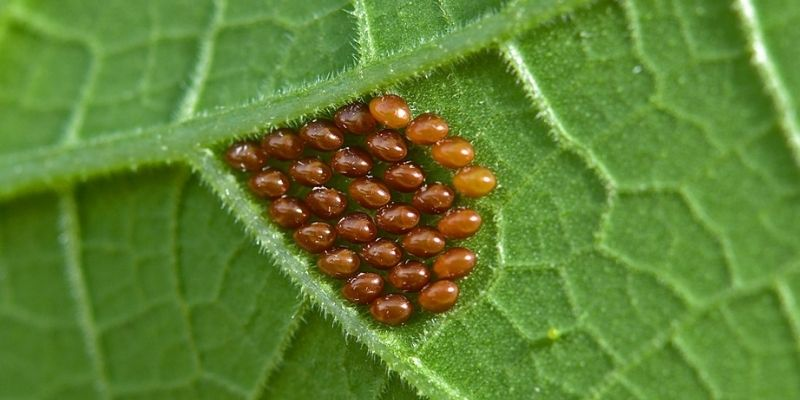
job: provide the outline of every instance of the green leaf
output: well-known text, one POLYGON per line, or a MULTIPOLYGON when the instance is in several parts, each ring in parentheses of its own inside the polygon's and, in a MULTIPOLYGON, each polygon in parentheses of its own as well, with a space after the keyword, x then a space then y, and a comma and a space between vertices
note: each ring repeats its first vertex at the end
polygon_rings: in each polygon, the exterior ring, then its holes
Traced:
MULTIPOLYGON (((0 398, 404 398, 420 393, 435 398, 800 398, 800 156, 798 47, 800 7, 793 2, 597 1, 353 1, 174 1, 36 1, 0 3, 0 275, 0 398), (453 131, 474 141, 479 163, 495 169, 501 184, 491 197, 467 203, 478 209, 487 221, 479 234, 465 243, 479 253, 480 266, 463 284, 458 306, 447 314, 415 316, 406 327, 377 326, 365 311, 343 302, 336 283, 320 275, 287 235, 264 219, 263 208, 220 160, 218 150, 231 141, 275 125, 296 124, 357 97, 392 90, 406 96, 415 112, 433 110, 449 118, 453 131)), ((422 151, 414 159, 435 169, 422 151)))

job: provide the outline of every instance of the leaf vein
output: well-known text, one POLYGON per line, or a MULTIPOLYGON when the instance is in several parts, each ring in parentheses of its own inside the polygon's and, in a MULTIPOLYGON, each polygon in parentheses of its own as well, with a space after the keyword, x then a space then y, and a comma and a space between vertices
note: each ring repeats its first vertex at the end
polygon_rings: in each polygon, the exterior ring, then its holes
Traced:
POLYGON ((405 80, 477 51, 524 30, 585 4, 589 0, 569 0, 545 11, 538 10, 525 1, 456 31, 421 44, 415 50, 397 53, 382 57, 363 69, 345 71, 334 80, 319 81, 294 91, 259 100, 243 105, 219 110, 171 124, 156 125, 148 128, 107 134, 97 138, 81 141, 79 146, 56 146, 36 149, 0 157, 0 199, 18 194, 121 170, 129 169, 132 165, 139 166, 182 161, 187 148, 201 148, 230 138, 251 135, 261 128, 299 117, 373 90, 378 87, 405 80))
POLYGON ((287 329, 275 355, 266 360, 264 364, 258 380, 250 394, 247 398, 250 400, 256 400, 264 398, 264 394, 269 385, 271 379, 280 369, 283 364, 283 359, 285 354, 292 346, 297 336, 297 332, 303 325, 305 317, 311 309, 304 300, 298 306, 291 318, 291 322, 287 329))
POLYGON ((183 121, 191 117, 195 110, 201 96, 203 87, 208 77, 213 60, 213 55, 216 35, 222 23, 225 10, 226 0, 213 0, 213 10, 207 27, 200 38, 200 46, 196 63, 189 85, 179 103, 174 119, 178 121, 183 121))
POLYGON ((181 282, 181 264, 180 237, 181 234, 180 219, 181 210, 183 210, 183 200, 188 182, 189 175, 185 173, 178 174, 174 183, 174 201, 171 208, 171 217, 169 218, 170 246, 170 255, 169 264, 173 288, 185 329, 189 349, 191 353, 195 368, 201 369, 203 368, 195 338, 192 323, 192 311, 186 300, 185 291, 181 282))
POLYGON ((389 366, 428 394, 435 393, 449 397, 461 399, 467 398, 434 371, 411 355, 396 351, 390 351, 384 336, 365 323, 356 310, 343 304, 339 297, 338 291, 312 274, 309 270, 307 260, 291 252, 280 232, 263 223, 262 211, 259 205, 253 202, 226 168, 210 150, 201 150, 193 155, 191 159, 192 165, 244 227, 248 233, 254 236, 261 247, 276 259, 283 260, 280 265, 283 269, 322 309, 336 318, 346 332, 356 337, 372 351, 381 357, 389 366))
POLYGON ((541 110, 546 121, 555 131, 559 138, 564 139, 558 142, 576 151, 588 164, 593 169, 599 172, 600 178, 606 185, 606 191, 613 191, 615 186, 612 176, 605 166, 588 150, 583 147, 578 140, 571 135, 543 93, 532 70, 528 66, 522 53, 514 42, 509 42, 502 45, 501 52, 525 88, 527 94, 541 110))
POLYGON ((781 306, 781 311, 789 324, 794 337, 797 351, 800 352, 800 306, 793 292, 787 283, 783 280, 777 278, 775 286, 776 286, 775 290, 781 306))
POLYGON ((376 49, 374 39, 371 30, 370 23, 365 0, 353 0, 353 14, 356 18, 358 34, 357 42, 360 55, 360 61, 362 65, 366 65, 370 61, 376 56, 376 49))
POLYGON ((797 165, 800 165, 800 118, 796 111, 797 107, 791 94, 778 71, 764 37, 757 9, 751 0, 737 0, 737 10, 750 43, 752 54, 752 61, 761 75, 780 115, 780 120, 797 165))
POLYGON ((81 268, 80 245, 80 231, 78 211, 72 191, 68 190, 60 194, 59 208, 61 217, 59 222, 61 233, 60 237, 65 255, 64 260, 68 287, 77 309, 78 324, 83 336, 85 350, 91 363, 93 373, 96 378, 94 382, 95 389, 99 397, 105 399, 111 399, 110 386, 105 367, 104 357, 99 340, 99 336, 91 304, 91 300, 86 285, 86 279, 81 268))

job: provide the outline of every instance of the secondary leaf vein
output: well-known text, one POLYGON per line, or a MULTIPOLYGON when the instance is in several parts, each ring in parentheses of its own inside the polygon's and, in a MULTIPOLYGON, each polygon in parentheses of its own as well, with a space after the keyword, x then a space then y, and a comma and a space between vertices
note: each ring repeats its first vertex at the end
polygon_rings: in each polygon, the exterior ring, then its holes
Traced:
POLYGON ((60 237, 65 255, 65 271, 69 289, 77 310, 78 324, 83 335, 84 345, 95 376, 94 385, 99 397, 105 399, 110 399, 110 386, 105 369, 104 359, 99 340, 99 336, 92 308, 90 296, 86 287, 86 281, 81 267, 80 246, 80 232, 78 212, 73 193, 65 190, 60 196, 60 227, 61 233, 60 237))
POLYGON ((761 74, 774 101, 779 112, 781 123, 785 131, 789 145, 792 150, 796 163, 800 166, 800 116, 796 113, 797 107, 791 94, 778 70, 764 36, 757 9, 751 0, 737 0, 737 9, 750 42, 753 62, 761 74))

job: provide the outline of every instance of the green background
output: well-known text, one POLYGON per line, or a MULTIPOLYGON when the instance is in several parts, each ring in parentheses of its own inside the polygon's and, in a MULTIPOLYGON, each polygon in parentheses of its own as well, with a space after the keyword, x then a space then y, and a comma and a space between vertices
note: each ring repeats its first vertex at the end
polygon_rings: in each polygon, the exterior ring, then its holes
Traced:
POLYGON ((107 399, 162 398, 417 398, 787 399, 800 397, 800 98, 800 3, 789 0, 692 1, 688 0, 516 0, 346 1, 324 0, 0 0, 0 398, 107 399), (484 228, 466 244, 478 252, 481 265, 462 285, 462 296, 456 309, 438 316, 418 315, 406 327, 390 329, 374 323, 364 309, 351 306, 338 295, 338 284, 320 275, 287 235, 262 217, 263 207, 220 160, 219 151, 233 139, 325 114, 354 98, 388 91, 404 95, 415 113, 434 111, 448 117, 453 131, 475 143, 478 163, 494 168, 501 184, 491 197, 470 203, 484 215, 484 228))

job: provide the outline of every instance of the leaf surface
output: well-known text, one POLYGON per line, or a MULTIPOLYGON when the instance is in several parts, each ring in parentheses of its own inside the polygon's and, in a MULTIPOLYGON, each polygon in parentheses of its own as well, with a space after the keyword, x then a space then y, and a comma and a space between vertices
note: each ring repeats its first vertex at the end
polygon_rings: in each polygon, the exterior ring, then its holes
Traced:
MULTIPOLYGON (((0 217, 0 395, 7 397, 136 397, 391 398, 419 393, 437 398, 792 398, 800 396, 800 305, 800 191, 796 57, 798 6, 753 0, 703 3, 647 0, 579 2, 537 1, 343 2, 240 2, 218 0, 206 2, 58 2, 34 1, 3 4, 0 40, 0 194, 5 200, 0 217), (219 159, 218 150, 234 137, 324 113, 354 97, 386 90, 403 93, 416 113, 433 110, 449 118, 453 131, 475 142, 478 163, 494 168, 502 184, 490 198, 470 202, 487 221, 479 234, 465 243, 479 253, 480 267, 464 282, 458 308, 438 316, 418 315, 405 328, 387 329, 341 299, 337 284, 320 275, 286 235, 262 217, 263 208, 219 159), (411 389, 384 368, 408 380, 411 389)), ((412 157, 434 170, 421 151, 412 157)))

